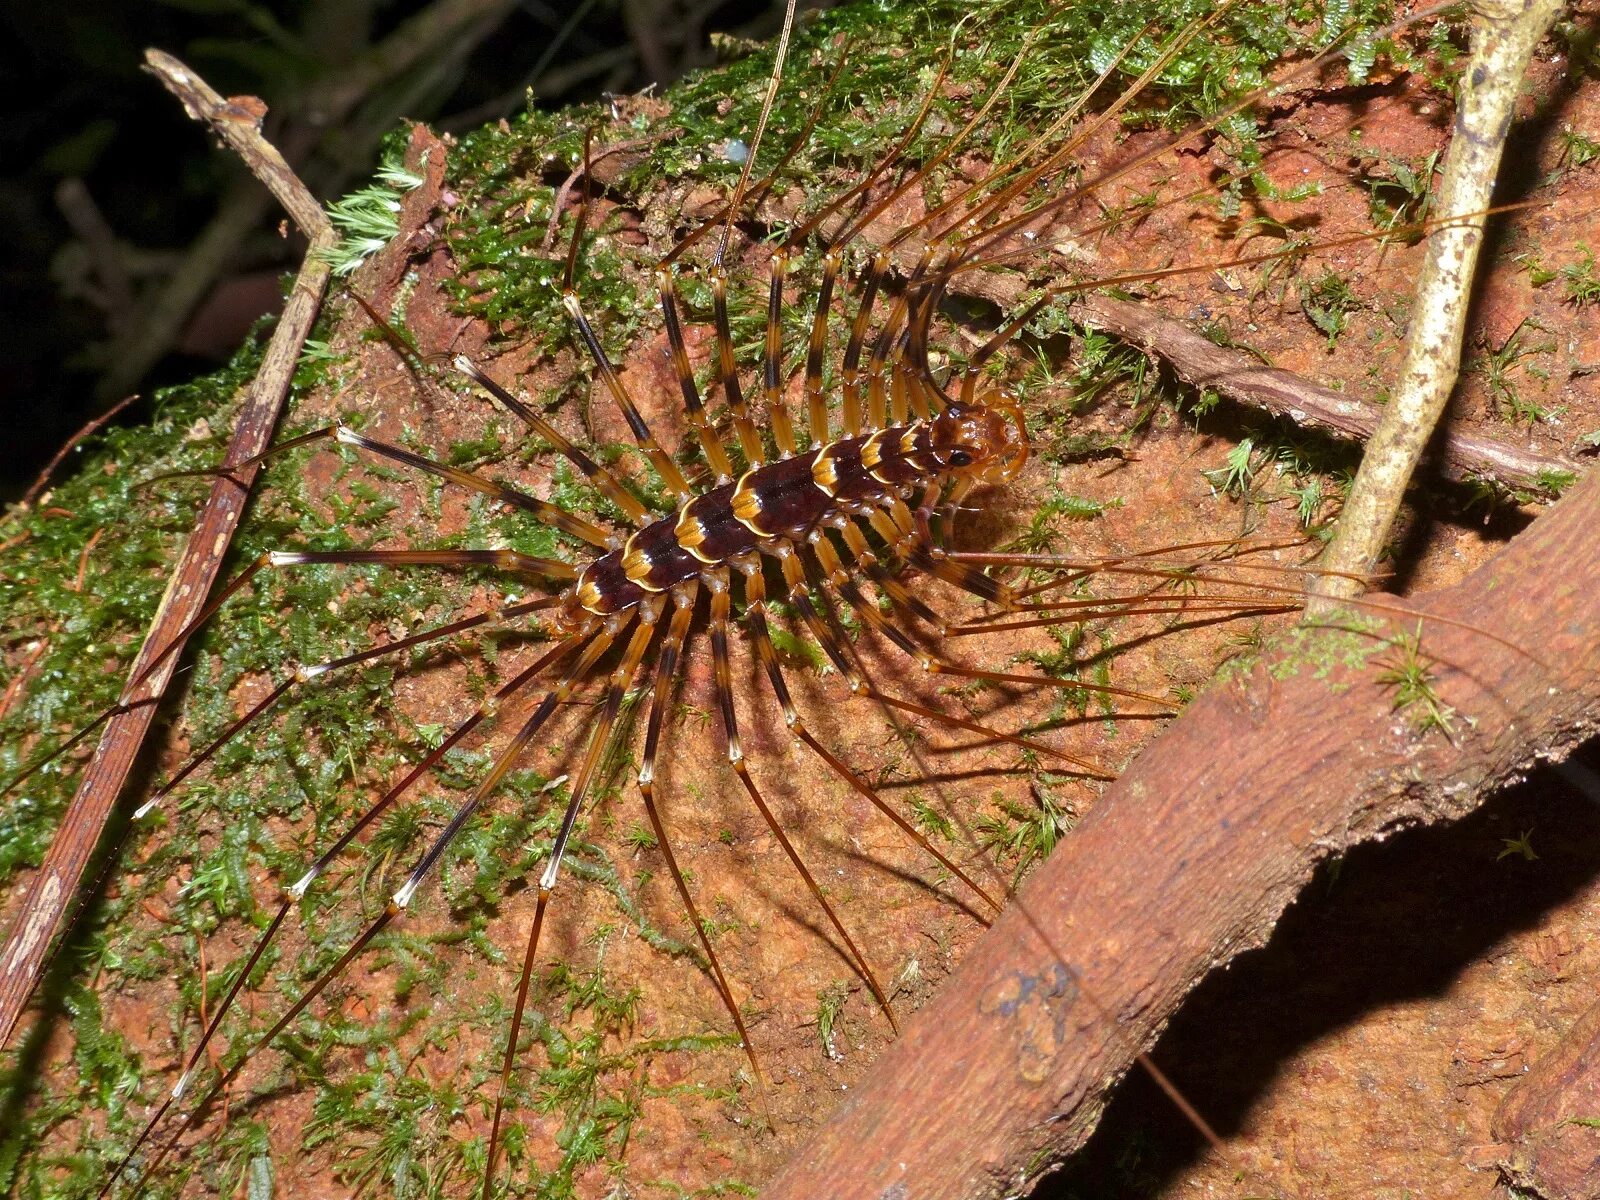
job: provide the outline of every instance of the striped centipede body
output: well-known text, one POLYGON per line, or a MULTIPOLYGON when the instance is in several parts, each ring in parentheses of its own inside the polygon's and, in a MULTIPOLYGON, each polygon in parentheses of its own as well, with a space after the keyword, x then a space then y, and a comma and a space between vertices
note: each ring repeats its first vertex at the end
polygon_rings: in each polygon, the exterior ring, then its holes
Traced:
MULTIPOLYGON (((597 1026, 584 1096, 553 1151, 555 1120, 517 1118, 539 1102, 526 1079, 530 1028, 556 1071, 576 1052, 540 1003, 559 1006, 559 986, 541 974, 553 936, 571 953, 574 936, 553 901, 568 869, 596 878, 584 822, 615 793, 616 762, 633 756, 645 824, 633 844, 667 875, 687 932, 671 949, 720 1008, 705 1042, 726 1058, 738 1119, 758 1121, 776 1080, 765 1048, 767 1007, 724 959, 714 917, 663 795, 662 762, 684 743, 682 706, 706 703, 721 778, 750 804, 757 866, 791 871, 829 963, 848 972, 832 1011, 855 989, 891 1030, 911 972, 884 977, 839 894, 784 810, 825 789, 852 796, 922 864, 931 905, 970 929, 997 906, 1007 882, 974 843, 971 812, 905 811, 839 741, 846 710, 894 732, 914 781, 930 783, 930 739, 969 736, 963 765, 1005 751, 1013 790, 1039 774, 1088 798, 1114 765, 1053 731, 1159 720, 1174 709, 1171 695, 1139 680, 1034 670, 1053 630, 1128 623, 1130 641, 1160 642, 1174 625, 1268 616, 1297 606, 1293 526, 1071 558, 1024 548, 981 551, 966 532, 1031 465, 1037 414, 1007 388, 998 370, 1053 303, 1109 279, 1127 286, 1197 270, 1172 260, 1046 285, 956 352, 935 345, 959 285, 1049 254, 1069 216, 1075 239, 1115 238, 1129 219, 1122 192, 1276 92, 1274 84, 1107 167, 1070 178, 1069 158, 1153 89, 1221 14, 1152 21, 1122 44, 1074 104, 998 163, 942 177, 1008 96, 1025 56, 969 98, 963 122, 912 156, 947 77, 934 70, 894 145, 860 167, 860 179, 784 220, 750 256, 765 265, 753 353, 740 335, 734 254, 761 204, 779 207, 785 170, 816 135, 811 118, 767 168, 759 128, 737 180, 649 271, 679 446, 639 400, 638 371, 618 369, 585 296, 590 208, 606 204, 586 160, 559 281, 544 263, 571 345, 631 443, 625 451, 585 444, 569 418, 532 399, 485 353, 411 342, 389 279, 381 305, 356 281, 352 322, 372 330, 399 386, 475 386, 537 446, 538 467, 516 483, 418 447, 415 437, 342 419, 288 439, 270 455, 341 452, 529 520, 541 530, 522 544, 263 548, 205 610, 220 619, 280 573, 429 568, 492 573, 471 612, 291 667, 276 685, 254 687, 137 808, 154 815, 230 756, 288 695, 337 673, 489 632, 528 639, 472 680, 477 695, 412 743, 257 920, 221 981, 204 984, 172 1070, 147 1112, 119 1114, 117 1150, 95 1160, 95 1189, 226 1188, 275 1167, 270 1135, 229 1143, 233 1166, 202 1163, 225 1109, 260 1071, 270 1047, 307 1059, 306 1025, 327 1030, 352 1003, 336 987, 367 955, 416 953, 397 938, 427 882, 464 861, 462 845, 508 791, 544 808, 518 825, 520 882, 481 907, 515 909, 514 989, 497 970, 496 1050, 478 1055, 472 1099, 443 1114, 426 1169, 384 1142, 322 1169, 355 1192, 386 1171, 396 1194, 542 1193, 607 1194, 583 1167, 601 1079, 627 1078, 610 1092, 666 1106, 686 1090, 653 1074, 675 1051, 667 1032, 638 1054, 617 1047, 617 1025, 597 1026), (272 997, 255 996, 299 909, 320 916, 319 879, 348 876, 347 854, 378 842, 413 862, 394 887, 383 859, 384 895, 272 997), (385 835, 434 774, 472 777, 391 845, 385 835), (1117 76, 1133 80, 1121 97, 1096 109, 1087 103, 1117 76), (762 766, 787 741, 788 767, 762 766), (526 781, 535 751, 549 771, 526 781), (949 682, 974 691, 951 703, 949 682), (1023 719, 1007 708, 1023 692, 1023 719)), ((1241 271, 1372 239, 1366 231, 1322 246, 1228 251, 1220 265, 1241 271)), ((1261 165, 1252 159, 1164 202, 1200 208, 1248 181, 1261 165)), ((837 81, 860 48, 833 42, 818 50, 837 81)), ((619 1157, 637 1116, 615 1124, 600 1150, 619 1157)), ((415 258, 449 252, 448 230, 415 258)), ((689 1186, 714 1186, 709 1172, 688 1171, 689 1186)))

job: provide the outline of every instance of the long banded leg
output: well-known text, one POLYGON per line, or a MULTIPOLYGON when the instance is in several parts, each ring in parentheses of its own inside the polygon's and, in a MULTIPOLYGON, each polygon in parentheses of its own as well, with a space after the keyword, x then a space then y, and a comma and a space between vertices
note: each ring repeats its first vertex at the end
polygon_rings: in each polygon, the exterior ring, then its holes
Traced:
POLYGON ((286 677, 264 697, 228 726, 200 751, 192 755, 134 814, 135 819, 143 817, 208 761, 225 745, 274 706, 294 685, 307 682, 343 668, 451 637, 475 628, 495 625, 550 607, 559 601, 555 598, 545 598, 495 609, 365 649, 359 652, 314 664, 294 664, 286 677))
POLYGON ((733 479, 733 469, 727 450, 707 415, 693 375, 680 320, 676 285, 671 265, 664 263, 657 268, 656 279, 669 346, 689 425, 701 447, 703 456, 719 484, 733 479))
POLYGON ((832 545, 825 537, 813 542, 813 549, 826 580, 861 617, 901 651, 914 660, 925 673, 932 675, 940 674, 993 682, 1052 687, 1136 700, 1161 707, 1163 711, 1155 714, 1125 714, 1131 716, 1160 716, 1175 715, 1167 701, 1155 696, 1111 685, 1033 675, 980 670, 952 663, 916 644, 862 593, 844 567, 832 545))
POLYGON ((861 398, 860 362, 872 313, 878 292, 892 265, 892 258, 887 250, 879 250, 867 270, 861 296, 845 349, 841 367, 842 403, 841 420, 846 436, 855 437, 863 433, 861 398))
POLYGON ((711 602, 710 631, 713 651, 715 688, 725 735, 729 762, 763 819, 849 952, 858 971, 884 1012, 892 1029, 898 1034, 898 1024, 891 1004, 862 952, 846 928, 765 800, 750 774, 738 733, 733 694, 727 637, 730 620, 731 593, 727 573, 723 572, 705 574, 711 602))
POLYGON ((359 448, 474 491, 532 514, 542 522, 603 550, 615 549, 622 542, 615 534, 575 514, 513 488, 459 468, 449 466, 397 446, 370 438, 342 426, 331 428, 331 436, 341 444, 359 448))
POLYGON ((257 1039, 188 1112, 179 1115, 176 1127, 153 1160, 138 1174, 141 1184, 167 1159, 194 1118, 215 1100, 246 1065, 280 1035, 407 905, 418 885, 484 798, 501 782, 518 754, 555 709, 555 698, 567 695, 612 640, 605 630, 585 629, 562 642, 502 686, 439 745, 430 752, 338 838, 286 892, 277 915, 263 933, 193 1051, 178 1082, 100 1192, 106 1195, 168 1110, 185 1093, 201 1057, 291 908, 339 855, 383 813, 504 702, 545 669, 587 643, 587 649, 495 762, 490 772, 426 852, 379 917, 360 934, 334 965, 323 972, 268 1032, 257 1039))
POLYGON ((568 841, 602 755, 610 748, 623 693, 635 675, 655 634, 662 602, 655 600, 640 608, 638 623, 620 661, 607 680, 601 704, 601 713, 592 730, 588 748, 571 790, 569 800, 548 862, 538 884, 535 913, 530 930, 502 1065, 487 1150, 483 1191, 484 1200, 490 1196, 505 1099, 515 1060, 533 970, 547 905, 556 884, 568 841))
POLYGON ((713 319, 717 345, 717 376, 722 386, 726 404, 732 416, 735 432, 748 467, 757 467, 765 463, 765 453, 759 432, 753 424, 738 376, 727 301, 728 273, 719 258, 710 269, 709 275, 713 296, 713 319))
POLYGON ((872 683, 848 651, 848 639, 829 605, 820 609, 809 599, 809 584, 802 561, 791 548, 784 546, 777 553, 789 588, 787 599, 799 613, 815 639, 850 686, 853 695, 870 697, 881 703, 943 723, 960 727, 1070 764, 1076 772, 1097 778, 1115 778, 1100 765, 1020 735, 1010 733, 884 692, 872 683))
POLYGON ((633 524, 640 526, 650 523, 651 515, 640 500, 630 492, 616 476, 564 436, 540 414, 515 396, 485 373, 465 355, 458 355, 453 361, 454 368, 481 386, 532 431, 550 443, 580 471, 600 493, 616 505, 633 524))
POLYGON ((467 801, 460 805, 442 831, 436 837, 380 915, 355 940, 342 956, 316 979, 283 1016, 230 1067, 195 1106, 179 1118, 176 1129, 140 1179, 147 1178, 176 1147, 191 1119, 209 1106, 257 1054, 271 1044, 364 949, 389 924, 406 910, 418 887, 487 796, 498 787, 528 744, 613 641, 616 633, 604 627, 578 635, 577 641, 587 636, 589 642, 576 663, 566 671, 560 683, 543 700, 499 755, 467 801))
POLYGON ((746 604, 745 623, 756 648, 757 655, 787 726, 792 734, 822 759, 831 770, 871 803, 916 844, 996 911, 1000 908, 996 901, 900 814, 879 796, 876 790, 834 754, 808 729, 793 702, 772 641, 766 613, 765 583, 758 569, 742 574, 746 604))
POLYGON ((783 289, 790 257, 786 248, 780 248, 771 255, 767 318, 763 359, 763 394, 773 431, 774 440, 782 456, 789 457, 798 452, 794 427, 782 390, 782 325, 783 289))
POLYGON ((808 343, 804 380, 808 425, 811 447, 825 446, 829 439, 829 426, 826 395, 823 389, 823 365, 826 347, 832 296, 843 261, 843 251, 832 247, 824 254, 822 275, 818 289, 808 343))
MULTIPOLYGON (((291 908, 301 900, 312 885, 357 837, 403 796, 473 731, 496 713, 501 705, 554 663, 578 649, 590 635, 586 630, 561 642, 500 687, 359 817, 285 892, 278 910, 252 949, 187 1060, 177 1083, 149 1120, 104 1185, 101 1195, 108 1193, 170 1109, 187 1091, 196 1069, 257 964, 276 937, 291 908)), ((191 1112, 180 1118, 178 1129, 159 1157, 142 1172, 141 1178, 148 1177, 171 1150, 188 1124, 245 1064, 242 1060, 191 1112)), ((248 1059, 270 1039, 270 1035, 248 1053, 248 1059)), ((340 966, 352 956, 347 954, 340 966)))
POLYGON ((622 414, 636 443, 651 463, 665 488, 678 502, 692 498, 694 492, 676 464, 659 444, 616 371, 585 313, 576 292, 568 289, 563 296, 563 303, 572 319, 608 392, 622 414))
POLYGON ((679 896, 712 973, 714 984, 737 1030, 758 1085, 766 1084, 744 1021, 669 840, 656 800, 656 770, 662 724, 677 680, 676 674, 697 602, 699 584, 691 582, 673 590, 673 617, 659 654, 638 784, 649 821, 679 896))
MULTIPOLYGON (((358 564, 400 566, 486 566, 565 583, 577 577, 577 569, 568 563, 525 555, 509 550, 455 550, 431 551, 361 550, 329 552, 269 551, 257 557, 208 602, 139 675, 129 682, 115 709, 119 711, 133 704, 142 685, 161 664, 180 649, 220 608, 265 569, 318 564, 358 564)), ((97 722, 112 714, 110 709, 97 722)))

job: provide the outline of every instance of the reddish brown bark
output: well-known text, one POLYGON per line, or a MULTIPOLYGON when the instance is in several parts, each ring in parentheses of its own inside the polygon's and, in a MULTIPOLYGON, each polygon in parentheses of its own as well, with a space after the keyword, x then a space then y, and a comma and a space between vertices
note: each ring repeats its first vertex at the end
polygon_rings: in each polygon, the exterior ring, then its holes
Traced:
MULTIPOLYGON (((1319 861, 1405 824, 1455 819, 1538 762, 1560 759, 1600 725, 1600 538, 1600 477, 1590 476, 1497 556, 1456 587, 1391 604, 1492 629, 1520 650, 1442 620, 1424 621, 1421 638, 1441 700, 1455 709, 1454 738, 1418 732, 1414 710, 1396 711, 1394 692, 1380 678, 1399 652, 1371 636, 1302 628, 1273 648, 1256 668, 1215 684, 1117 784, 1037 874, 875 1069, 762 1194, 773 1200, 809 1197, 996 1197, 1011 1194, 1088 1138, 1112 1086, 1206 973, 1265 939, 1319 861)), ((1415 630, 1415 618, 1388 618, 1390 629, 1415 630)))
POLYGON ((1600 1195, 1600 1131, 1595 1124, 1600 1115, 1600 1008, 1597 1004, 1574 1025, 1561 1044, 1536 1062, 1530 1072, 1508 1093, 1494 1116, 1494 1134, 1505 1146, 1501 1167, 1513 1183, 1549 1200, 1589 1200, 1600 1195))

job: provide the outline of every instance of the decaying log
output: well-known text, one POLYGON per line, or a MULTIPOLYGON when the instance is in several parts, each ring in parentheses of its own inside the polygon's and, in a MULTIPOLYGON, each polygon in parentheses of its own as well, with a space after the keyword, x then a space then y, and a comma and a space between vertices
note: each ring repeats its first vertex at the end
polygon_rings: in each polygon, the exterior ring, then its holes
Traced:
MULTIPOLYGON (((1560 760, 1600 725, 1600 477, 1593 473, 1500 553, 1455 587, 1404 600, 1380 596, 1386 632, 1300 628, 1270 648, 1256 666, 1215 683, 1122 778, 1038 872, 899 1040, 762 1194, 770 1199, 1005 1197, 1081 1144, 1093 1129, 1112 1086, 1206 973, 1264 940, 1321 860, 1406 825, 1456 819, 1541 761, 1560 760), (1401 608, 1427 614, 1419 639, 1441 701, 1456 710, 1452 736, 1419 730, 1418 712, 1399 708, 1381 677, 1403 652, 1383 639, 1419 627, 1401 608), (1490 628, 1504 643, 1446 619, 1490 628)), ((1379 614, 1369 609, 1351 622, 1370 627, 1379 614)))
POLYGON ((1600 1195, 1600 1131, 1595 1128, 1600 1112, 1600 1005, 1593 1006, 1572 1028, 1560 1044, 1535 1062, 1530 1072, 1508 1092, 1494 1116, 1493 1135, 1504 1146, 1501 1169, 1512 1183, 1548 1200, 1593 1200, 1600 1195))

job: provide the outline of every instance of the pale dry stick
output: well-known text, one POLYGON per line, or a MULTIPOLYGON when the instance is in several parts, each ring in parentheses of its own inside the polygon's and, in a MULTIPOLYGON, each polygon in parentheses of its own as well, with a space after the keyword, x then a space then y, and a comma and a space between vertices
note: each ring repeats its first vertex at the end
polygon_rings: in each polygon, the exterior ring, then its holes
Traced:
MULTIPOLYGON (((171 641, 191 623, 215 583, 259 466, 253 465, 217 476, 129 674, 130 682, 151 673, 109 718, 75 796, 53 838, 45 862, 23 900, 0 957, 0 1049, 7 1045, 42 969, 48 947, 79 887, 84 871, 137 756, 179 656, 168 652, 171 641)), ((269 446, 300 352, 320 309, 331 272, 322 254, 334 246, 337 236, 326 215, 275 148, 260 136, 260 105, 224 99, 181 61, 155 50, 147 52, 148 67, 183 104, 190 116, 209 125, 238 155, 286 209, 310 242, 308 254, 242 406, 223 465, 254 459, 269 446)))
MULTIPOLYGON (((1356 578, 1372 571, 1390 534, 1405 491, 1456 384, 1475 269, 1483 240, 1483 215, 1446 223, 1430 235, 1411 321, 1400 381, 1367 447, 1325 563, 1330 573, 1310 581, 1309 590, 1324 599, 1308 604, 1307 617, 1320 617, 1361 590, 1356 578)), ((1565 6, 1562 0, 1477 0, 1470 59, 1462 83, 1456 120, 1436 204, 1439 212, 1481 214, 1488 208, 1521 83, 1534 51, 1565 6)))

